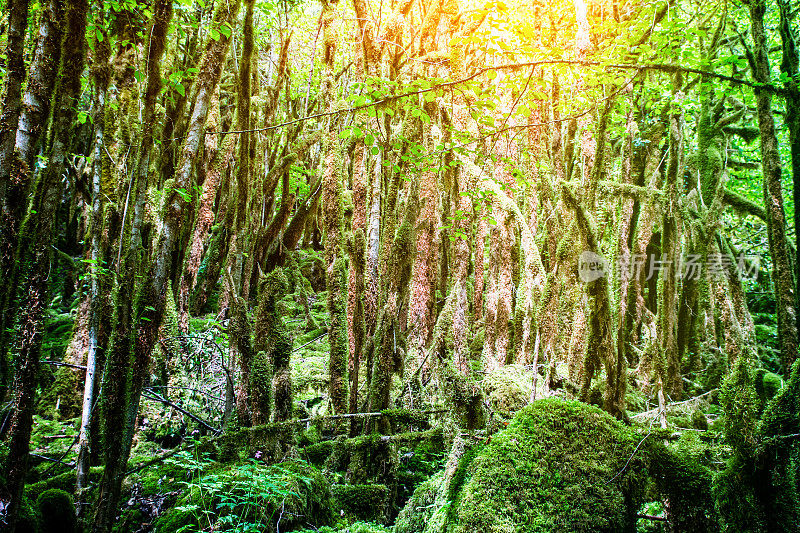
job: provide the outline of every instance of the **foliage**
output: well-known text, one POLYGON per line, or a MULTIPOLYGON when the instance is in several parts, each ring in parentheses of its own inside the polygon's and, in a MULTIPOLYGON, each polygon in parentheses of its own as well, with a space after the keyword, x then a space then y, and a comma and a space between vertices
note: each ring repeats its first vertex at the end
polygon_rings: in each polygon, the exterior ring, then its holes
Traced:
POLYGON ((201 531, 208 527, 226 531, 260 531, 266 528, 280 527, 287 530, 308 523, 323 526, 331 521, 330 486, 317 470, 305 463, 297 461, 282 463, 269 466, 252 459, 246 463, 223 467, 212 468, 212 462, 206 458, 197 458, 185 452, 175 456, 171 461, 188 469, 191 473, 191 480, 181 482, 185 489, 176 506, 160 517, 156 524, 157 531, 201 531))

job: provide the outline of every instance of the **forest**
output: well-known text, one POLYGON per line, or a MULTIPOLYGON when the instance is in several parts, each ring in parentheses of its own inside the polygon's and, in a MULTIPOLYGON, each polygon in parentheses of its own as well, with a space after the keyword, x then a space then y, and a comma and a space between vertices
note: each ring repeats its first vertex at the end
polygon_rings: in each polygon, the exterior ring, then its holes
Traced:
POLYGON ((800 3, 786 0, 0 0, 0 395, 0 531, 24 533, 320 532, 324 533, 793 532, 800 526, 800 260, 800 3))

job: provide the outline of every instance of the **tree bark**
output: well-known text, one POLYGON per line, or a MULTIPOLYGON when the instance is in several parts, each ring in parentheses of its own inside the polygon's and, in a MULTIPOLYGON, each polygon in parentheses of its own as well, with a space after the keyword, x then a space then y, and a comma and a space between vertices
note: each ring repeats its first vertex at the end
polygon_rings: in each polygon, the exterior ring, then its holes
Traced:
MULTIPOLYGON (((788 246, 785 236, 786 228, 781 181, 781 165, 773 114, 771 106, 772 94, 769 90, 754 88, 759 131, 763 174, 763 194, 766 211, 770 253, 773 265, 772 279, 775 293, 780 351, 784 370, 787 374, 797 356, 798 342, 798 330, 795 314, 794 288, 788 246)), ((764 26, 764 20, 766 9, 766 0, 750 0, 749 5, 751 24, 751 34, 754 42, 752 72, 755 82, 766 85, 771 82, 767 37, 764 26)))
POLYGON ((21 225, 19 247, 20 279, 24 281, 19 321, 19 340, 15 356, 17 367, 14 382, 14 408, 11 425, 9 453, 7 461, 7 487, 12 499, 6 517, 13 533, 22 496, 29 452, 29 445, 45 315, 49 304, 49 284, 52 248, 58 206, 60 200, 59 187, 67 153, 67 141, 71 139, 70 131, 76 115, 76 102, 80 94, 82 72, 84 67, 86 46, 85 34, 88 5, 87 0, 73 0, 68 3, 66 13, 66 30, 62 44, 62 64, 60 70, 60 88, 55 97, 55 112, 52 133, 53 142, 48 163, 33 194, 28 215, 21 225))

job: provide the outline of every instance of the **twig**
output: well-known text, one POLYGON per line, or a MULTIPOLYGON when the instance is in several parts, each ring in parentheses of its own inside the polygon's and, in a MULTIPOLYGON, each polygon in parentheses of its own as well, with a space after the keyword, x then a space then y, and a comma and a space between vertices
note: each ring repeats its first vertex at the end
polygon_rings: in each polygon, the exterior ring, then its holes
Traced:
POLYGON ((329 333, 327 331, 322 334, 316 338, 299 347, 292 350, 292 354, 293 353, 317 341, 329 333))
POLYGON ((78 365, 69 363, 64 363, 55 361, 47 360, 40 360, 39 362, 42 364, 47 364, 55 366, 60 366, 74 368, 82 370, 86 370, 86 366, 82 365, 78 365))
POLYGON ((150 388, 143 390, 142 395, 150 399, 161 402, 174 408, 208 429, 218 435, 223 432, 219 429, 214 427, 199 417, 191 413, 187 410, 172 402, 157 393, 150 388))
MULTIPOLYGON (((688 399, 683 401, 670 403, 665 406, 666 409, 691 402, 701 398, 719 390, 715 388, 695 397, 688 399)), ((659 408, 655 408, 635 415, 630 418, 646 417, 655 414, 659 412, 659 408)))
POLYGON ((30 453, 30 456, 38 458, 49 462, 58 463, 71 468, 75 466, 75 463, 67 463, 58 459, 56 459, 48 457, 33 453, 30 453))

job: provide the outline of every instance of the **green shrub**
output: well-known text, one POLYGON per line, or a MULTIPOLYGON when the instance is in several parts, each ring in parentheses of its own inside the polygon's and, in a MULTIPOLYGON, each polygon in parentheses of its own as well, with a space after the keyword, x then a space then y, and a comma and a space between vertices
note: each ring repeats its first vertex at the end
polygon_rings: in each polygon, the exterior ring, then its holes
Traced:
POLYGON ((332 521, 330 485, 318 470, 304 462, 294 461, 268 466, 256 461, 216 469, 209 473, 205 473, 215 465, 211 462, 198 460, 178 454, 174 460, 183 461, 198 473, 191 481, 184 482, 186 490, 173 508, 161 515, 155 524, 155 531, 169 533, 180 531, 202 531, 210 528, 214 530, 251 531, 275 530, 278 526, 281 531, 289 531, 308 524, 316 526, 327 525, 332 521))
POLYGON ((659 493, 669 502, 668 517, 672 531, 689 531, 697 533, 716 533, 720 528, 712 491, 713 475, 710 467, 711 457, 707 446, 701 442, 698 433, 686 432, 674 446, 665 446, 659 439, 654 439, 649 446, 651 461, 650 473, 654 479, 659 493))

